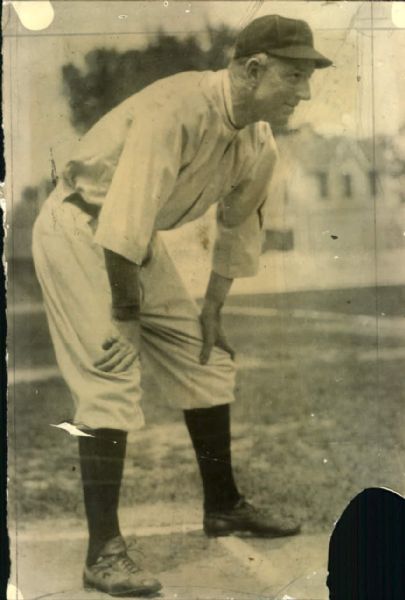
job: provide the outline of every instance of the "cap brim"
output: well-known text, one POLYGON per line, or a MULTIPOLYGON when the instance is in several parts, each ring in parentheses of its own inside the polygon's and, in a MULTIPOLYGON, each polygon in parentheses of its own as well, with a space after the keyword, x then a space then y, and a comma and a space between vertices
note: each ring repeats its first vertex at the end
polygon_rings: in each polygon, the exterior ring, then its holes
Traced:
POLYGON ((309 46, 290 46, 285 48, 269 49, 267 52, 267 54, 282 58, 301 59, 305 59, 314 60, 316 68, 326 68, 331 66, 333 62, 321 54, 313 48, 309 46))

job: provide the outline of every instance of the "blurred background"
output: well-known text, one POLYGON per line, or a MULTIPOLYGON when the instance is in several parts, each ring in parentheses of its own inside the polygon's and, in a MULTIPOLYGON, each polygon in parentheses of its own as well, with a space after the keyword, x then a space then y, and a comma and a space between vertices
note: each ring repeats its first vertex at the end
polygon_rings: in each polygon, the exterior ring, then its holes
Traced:
MULTIPOLYGON (((8 257, 17 263, 16 273, 29 272, 32 223, 64 164, 75 141, 108 110, 154 80, 180 71, 224 68, 231 54, 234 34, 255 17, 271 12, 308 19, 314 30, 317 46, 334 60, 334 68, 315 73, 312 86, 313 100, 301 104, 291 124, 291 133, 279 140, 281 155, 277 177, 270 192, 264 234, 262 277, 253 282, 238 284, 234 290, 279 291, 304 287, 396 284, 404 282, 405 268, 400 266, 405 243, 404 211, 405 135, 405 77, 400 63, 405 51, 404 31, 392 22, 392 4, 365 2, 327 2, 319 5, 303 2, 196 2, 63 2, 57 3, 53 22, 46 30, 34 32, 24 28, 10 5, 4 10, 5 52, 10 67, 4 85, 8 99, 5 125, 8 147, 7 207, 8 211, 8 257)), ((200 271, 209 269, 208 257, 194 245, 195 254, 178 254, 194 294, 201 294, 204 284, 200 271), (198 260, 198 277, 192 277, 198 260)), ((194 238, 196 229, 206 231, 211 245, 213 233, 213 215, 167 237, 174 247, 194 238)))
MULTIPOLYGON (((10 424, 13 478, 11 510, 26 524, 49 516, 83 517, 77 469, 75 440, 48 424, 71 419, 71 400, 56 367, 31 258, 31 226, 43 202, 53 187, 76 139, 117 103, 155 80, 182 70, 223 69, 230 57, 235 33, 257 16, 274 13, 306 19, 313 29, 318 49, 335 61, 332 68, 314 73, 311 102, 301 104, 287 133, 277 137, 281 157, 268 199, 263 234, 263 254, 259 276, 235 282, 225 312, 227 332, 237 351, 238 377, 234 415, 235 469, 244 490, 276 511, 301 517, 309 533, 328 531, 351 497, 365 486, 382 485, 405 493, 404 457, 405 257, 405 72, 402 65, 405 54, 404 3, 374 2, 108 2, 56 1, 54 21, 46 30, 34 32, 24 29, 9 4, 3 12, 5 113, 4 124, 7 143, 7 238, 9 329, 10 424)), ((156 374, 144 371, 144 408, 149 428, 135 437, 130 450, 122 503, 195 502, 201 495, 192 453, 178 414, 169 410, 157 387, 156 374)), ((212 212, 197 222, 164 236, 193 295, 201 297, 208 275, 215 224, 212 212)))

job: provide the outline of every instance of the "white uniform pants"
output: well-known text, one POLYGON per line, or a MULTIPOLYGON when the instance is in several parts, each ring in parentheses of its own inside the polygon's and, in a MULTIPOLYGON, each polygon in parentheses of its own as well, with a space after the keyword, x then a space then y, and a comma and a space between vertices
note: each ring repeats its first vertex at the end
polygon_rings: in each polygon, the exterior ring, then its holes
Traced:
POLYGON ((62 201, 56 189, 43 207, 34 227, 33 252, 36 270, 42 289, 48 321, 58 364, 73 397, 75 409, 73 421, 78 427, 101 428, 115 428, 128 431, 141 427, 144 422, 139 402, 141 396, 140 377, 141 363, 148 362, 163 395, 171 406, 183 409, 202 408, 232 402, 235 373, 233 362, 223 350, 214 348, 208 364, 203 366, 198 362, 202 343, 198 307, 189 295, 160 237, 156 235, 151 244, 151 259, 141 270, 142 301, 141 314, 142 339, 140 359, 124 373, 105 373, 94 367, 94 361, 102 355, 102 343, 112 330, 110 315, 111 297, 102 248, 92 241, 96 221, 76 206, 62 201))

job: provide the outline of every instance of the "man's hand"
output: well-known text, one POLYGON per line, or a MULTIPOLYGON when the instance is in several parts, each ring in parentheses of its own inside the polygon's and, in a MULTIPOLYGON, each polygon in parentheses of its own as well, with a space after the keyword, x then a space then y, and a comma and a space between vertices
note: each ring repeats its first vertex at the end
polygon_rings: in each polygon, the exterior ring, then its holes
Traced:
POLYGON ((113 320, 113 324, 116 331, 104 341, 102 347, 105 352, 101 358, 94 362, 94 366, 99 369, 105 372, 122 372, 128 369, 135 361, 139 357, 140 337, 140 322, 136 319, 125 321, 113 320))
POLYGON ((110 285, 112 300, 112 316, 113 332, 103 343, 102 347, 105 352, 93 365, 104 372, 121 372, 127 370, 139 356, 140 340, 140 323, 139 319, 140 305, 139 276, 139 266, 120 255, 105 248, 104 252, 106 268, 110 285))
POLYGON ((206 303, 203 308, 200 317, 200 321, 202 329, 203 344, 200 356, 200 363, 204 365, 207 364, 213 347, 216 346, 230 354, 232 360, 234 360, 235 352, 228 342, 222 329, 220 308, 216 306, 212 306, 208 303, 206 303))
POLYGON ((227 341, 222 329, 221 320, 221 309, 232 284, 232 279, 224 277, 212 271, 210 277, 202 311, 200 317, 202 332, 203 343, 200 355, 200 364, 207 364, 213 347, 216 346, 221 348, 230 354, 232 360, 234 360, 235 352, 227 341))

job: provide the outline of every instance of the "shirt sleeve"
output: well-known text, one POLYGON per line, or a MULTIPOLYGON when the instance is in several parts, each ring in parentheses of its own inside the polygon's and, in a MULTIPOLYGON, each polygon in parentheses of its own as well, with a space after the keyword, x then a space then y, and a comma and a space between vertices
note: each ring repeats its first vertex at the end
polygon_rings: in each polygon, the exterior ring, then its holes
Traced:
POLYGON ((170 119, 167 115, 159 114, 151 114, 142 113, 142 117, 135 117, 127 133, 125 142, 101 210, 95 240, 100 245, 140 265, 145 257, 154 229, 157 214, 173 191, 181 165, 182 133, 181 125, 174 118, 170 119))
POLYGON ((240 277, 246 277, 253 276, 257 273, 262 242, 261 230, 258 213, 255 210, 241 225, 234 227, 227 227, 218 218, 218 235, 214 246, 213 261, 212 267, 215 272, 224 277, 232 279, 240 277))
POLYGON ((258 273, 262 244, 263 209, 267 199, 269 186, 277 157, 274 148, 267 148, 262 153, 255 166, 226 198, 219 204, 217 212, 217 238, 214 246, 212 267, 215 272, 227 278, 250 277, 258 273))

